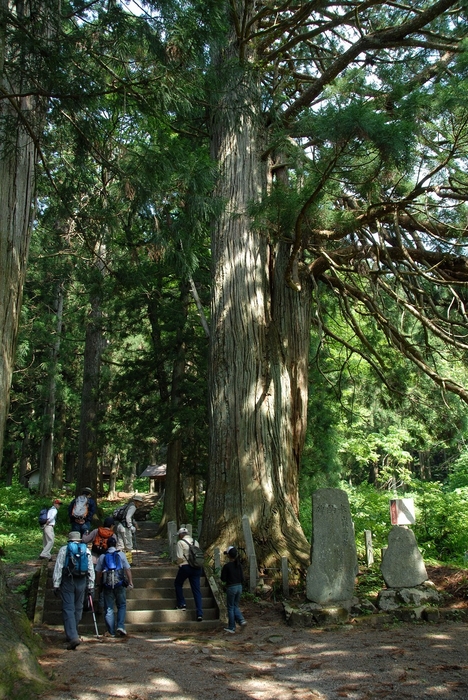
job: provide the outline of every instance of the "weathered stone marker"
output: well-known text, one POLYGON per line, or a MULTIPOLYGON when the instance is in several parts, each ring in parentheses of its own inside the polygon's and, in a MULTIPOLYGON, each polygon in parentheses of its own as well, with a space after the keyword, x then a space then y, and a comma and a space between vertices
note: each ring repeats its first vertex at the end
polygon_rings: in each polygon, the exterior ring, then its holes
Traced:
POLYGON ((374 562, 374 554, 372 538, 372 533, 369 529, 364 531, 365 542, 366 556, 366 560, 367 566, 371 566, 374 562))
POLYGON ((169 521, 167 524, 168 538, 170 557, 172 562, 176 562, 176 557, 177 533, 177 524, 173 521, 169 521))
POLYGON ((412 530, 399 526, 394 526, 390 531, 388 539, 388 545, 380 567, 386 585, 390 588, 410 588, 421 584, 428 579, 427 573, 422 556, 418 548, 416 539, 412 530))
POLYGON ((219 574, 221 570, 221 559, 220 550, 217 546, 215 549, 214 547, 214 570, 219 574))
POLYGON ((357 556, 354 532, 347 493, 339 489, 328 488, 315 491, 312 498, 313 539, 312 554, 312 562, 307 573, 307 583, 306 594, 308 599, 322 605, 330 605, 352 600, 354 594, 355 578, 358 572, 357 556))

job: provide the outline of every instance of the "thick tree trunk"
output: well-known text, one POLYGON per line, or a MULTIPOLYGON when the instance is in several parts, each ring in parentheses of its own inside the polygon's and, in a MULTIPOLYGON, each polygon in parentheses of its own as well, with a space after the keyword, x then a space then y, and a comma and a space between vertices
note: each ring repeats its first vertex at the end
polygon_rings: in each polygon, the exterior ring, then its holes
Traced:
POLYGON ((303 534, 298 518, 298 476, 307 418, 307 367, 310 321, 310 291, 306 285, 298 292, 285 285, 285 273, 291 247, 285 244, 274 246, 269 243, 268 233, 253 226, 248 207, 258 201, 267 188, 267 165, 261 158, 261 123, 259 90, 246 73, 241 81, 238 75, 235 87, 229 85, 219 101, 213 128, 213 155, 220 167, 218 195, 225 204, 224 212, 214 226, 212 239, 213 277, 210 374, 210 426, 211 448, 208 485, 204 511, 202 539, 205 545, 224 547, 233 542, 242 543, 242 515, 249 516, 258 558, 262 565, 270 566, 285 554, 297 567, 308 565, 310 548, 303 534))
MULTIPOLYGON (((32 97, 15 97, 10 101, 4 98, 0 102, 0 465, 2 456, 5 427, 8 414, 10 392, 24 282, 30 241, 34 199, 35 179, 36 146, 23 122, 30 119, 35 106, 32 97)), ((5 55, 8 51, 4 32, 0 27, 0 84, 5 94, 17 94, 21 92, 18 85, 13 85, 4 72, 5 55)), ((10 8, 7 0, 0 0, 0 9, 5 16, 10 8)), ((21 6, 20 13, 25 12, 25 6, 21 6)))

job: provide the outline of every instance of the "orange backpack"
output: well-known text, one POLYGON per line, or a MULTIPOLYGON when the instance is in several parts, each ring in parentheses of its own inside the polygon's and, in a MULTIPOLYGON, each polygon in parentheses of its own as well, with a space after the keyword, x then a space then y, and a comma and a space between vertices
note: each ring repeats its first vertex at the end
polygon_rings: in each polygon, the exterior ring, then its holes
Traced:
POLYGON ((105 527, 99 527, 96 535, 93 541, 91 550, 94 554, 99 555, 103 554, 107 551, 108 547, 107 541, 109 537, 114 536, 114 532, 113 529, 105 527))

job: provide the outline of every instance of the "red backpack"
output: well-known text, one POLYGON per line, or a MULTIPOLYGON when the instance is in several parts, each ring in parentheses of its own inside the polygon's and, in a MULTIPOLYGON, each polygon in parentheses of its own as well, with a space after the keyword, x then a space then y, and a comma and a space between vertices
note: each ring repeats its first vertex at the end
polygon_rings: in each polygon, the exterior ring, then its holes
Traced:
POLYGON ((96 535, 93 541, 91 550, 94 554, 99 555, 106 553, 108 546, 107 541, 109 537, 114 536, 114 532, 111 528, 103 527, 99 527, 96 535))

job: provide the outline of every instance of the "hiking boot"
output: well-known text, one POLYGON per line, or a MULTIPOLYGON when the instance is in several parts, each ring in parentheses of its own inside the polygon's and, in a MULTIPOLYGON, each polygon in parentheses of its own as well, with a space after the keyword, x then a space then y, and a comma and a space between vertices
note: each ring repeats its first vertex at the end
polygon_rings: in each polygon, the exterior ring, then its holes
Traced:
POLYGON ((247 622, 248 621, 244 620, 239 623, 241 627, 245 627, 243 626, 247 625, 247 622))
POLYGON ((77 639, 71 640, 68 644, 66 648, 68 649, 66 650, 75 650, 76 648, 80 643, 80 639, 78 637, 77 639))
POLYGON ((116 635, 120 637, 124 637, 128 635, 127 634, 126 631, 122 628, 117 628, 116 633, 116 635))
POLYGON ((235 630, 233 630, 229 628, 224 628, 224 631, 231 634, 235 634, 235 630))
POLYGON ((203 621, 203 617, 201 616, 197 616, 197 621, 203 621))
POLYGON ((176 606, 175 609, 177 610, 186 611, 187 609, 185 605, 183 606, 176 606))

